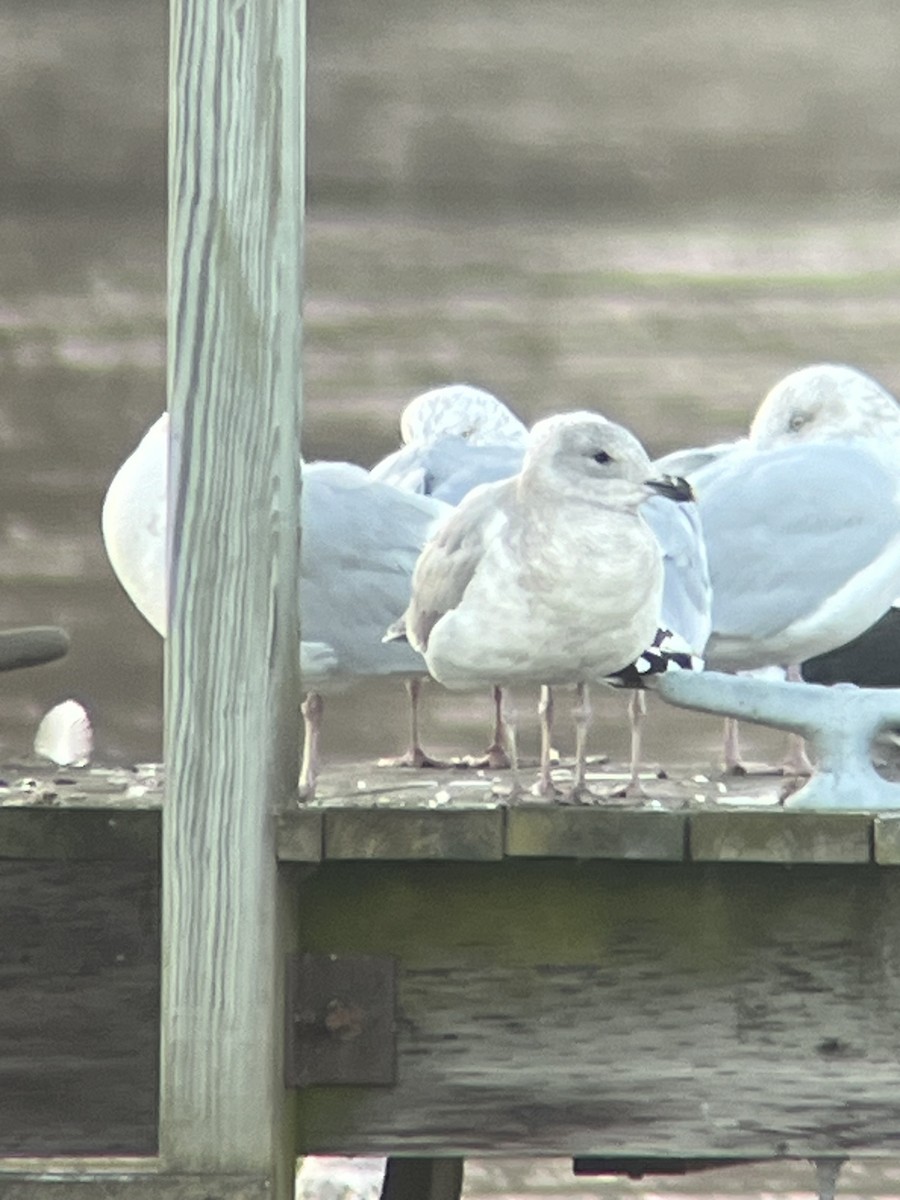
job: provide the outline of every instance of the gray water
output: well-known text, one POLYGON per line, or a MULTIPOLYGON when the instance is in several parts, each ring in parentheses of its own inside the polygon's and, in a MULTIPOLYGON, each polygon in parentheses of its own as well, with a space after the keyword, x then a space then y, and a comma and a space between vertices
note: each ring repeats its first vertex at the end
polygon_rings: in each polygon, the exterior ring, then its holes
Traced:
MULTIPOLYGON (((739 435, 765 390, 789 369, 821 359, 855 362, 898 391, 900 123, 899 25, 891 2, 634 2, 473 0, 312 0, 310 16, 310 193, 305 389, 305 454, 370 463, 395 446, 399 409, 416 391, 455 379, 478 383, 502 395, 527 421, 562 408, 594 407, 634 428, 652 452, 739 435)), ((71 694, 89 707, 100 760, 123 763, 160 758, 162 645, 123 595, 107 564, 98 531, 101 499, 113 471, 164 406, 166 13, 159 0, 6 0, 0 26, 0 626, 56 621, 72 633, 72 654, 56 665, 4 677, 0 698, 0 758, 26 755, 41 712, 71 694)), ((397 685, 377 685, 334 700, 326 726, 327 755, 368 756, 402 748, 405 708, 397 685)), ((647 740, 651 757, 711 763, 717 752, 717 724, 657 707, 647 740)), ((427 745, 443 752, 474 750, 484 737, 488 710, 432 690, 426 716, 427 745)), ((593 749, 624 756, 627 740, 621 697, 598 697, 593 749)), ((510 1166, 503 1177, 479 1176, 484 1192, 557 1195, 555 1178, 510 1166)), ((738 1177, 722 1190, 781 1190, 812 1186, 799 1170, 738 1177)), ((779 739, 750 732, 751 756, 775 752, 779 739)), ((867 1177, 858 1190, 890 1194, 896 1183, 867 1177)), ((569 1181, 558 1195, 595 1194, 591 1185, 569 1181)), ((615 1184, 611 1194, 630 1194, 638 1185, 615 1184)))
MULTIPOLYGON (((305 388, 306 455, 370 462, 394 447, 401 405, 420 389, 460 378, 504 396, 527 420, 557 409, 593 406, 635 428, 652 452, 740 434, 763 392, 785 371, 819 358, 847 359, 900 388, 894 348, 900 299, 900 235, 894 218, 900 145, 897 25, 888 3, 793 5, 726 3, 629 5, 497 3, 328 0, 310 11, 310 193, 305 388)), ((161 646, 110 576, 98 532, 99 504, 114 470, 164 404, 164 231, 165 7, 135 0, 18 0, 0 14, 0 462, 1 623, 56 620, 72 632, 72 654, 61 664, 4 678, 0 707, 0 755, 24 755, 41 711, 68 694, 83 700, 94 719, 99 758, 118 763, 161 756, 161 646)), ((378 684, 334 701, 325 728, 330 756, 377 755, 403 746, 405 710, 398 687, 378 684)), ((426 715, 428 744, 444 753, 477 748, 489 713, 434 690, 426 715)), ((659 712, 647 738, 651 757, 716 759, 716 722, 659 712)), ((620 697, 599 697, 594 748, 623 756, 627 742, 620 697)), ((751 754, 765 755, 778 743, 751 733, 751 754)))

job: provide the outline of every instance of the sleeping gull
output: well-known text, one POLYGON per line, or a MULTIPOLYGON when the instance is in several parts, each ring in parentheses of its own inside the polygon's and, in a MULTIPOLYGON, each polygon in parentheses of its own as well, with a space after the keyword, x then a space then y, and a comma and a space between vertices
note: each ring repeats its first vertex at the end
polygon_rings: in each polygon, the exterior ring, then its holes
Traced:
MULTIPOLYGON (((403 488, 432 494, 456 505, 477 484, 508 478, 520 471, 528 434, 525 425, 493 394, 462 383, 429 391, 411 401, 401 417, 401 432, 408 444, 372 468, 373 475, 403 488)), ((656 534, 663 552, 664 580, 661 625, 675 633, 695 655, 700 655, 710 632, 711 591, 698 512, 694 504, 677 504, 658 496, 650 496, 641 513, 656 534)), ((645 711, 644 689, 633 689, 628 708, 631 731, 630 774, 620 794, 630 796, 642 794, 640 777, 642 724, 645 711)), ((509 765, 503 752, 501 690, 494 687, 495 735, 482 765, 509 765)), ((543 748, 548 750, 553 713, 553 700, 549 688, 543 687, 540 708, 543 748)), ((667 469, 658 474, 683 474, 667 469)))
POLYGON ((433 389, 414 398, 401 414, 402 447, 371 468, 372 477, 404 490, 433 495, 455 505, 476 485, 507 478, 519 470, 528 434, 527 428, 502 401, 487 391, 465 384, 455 384, 433 389))
MULTIPOLYGON (((628 670, 657 639, 663 586, 662 554, 657 540, 637 509, 653 492, 684 500, 691 494, 681 480, 651 478, 651 463, 639 442, 625 429, 593 413, 577 412, 546 418, 532 428, 520 473, 508 480, 479 486, 470 492, 427 544, 415 568, 410 604, 400 623, 411 644, 423 654, 431 674, 451 690, 498 684, 576 685, 576 759, 572 799, 585 795, 585 741, 590 714, 586 686, 628 670)), ((539 791, 552 791, 547 745, 543 742, 539 791)), ((516 762, 514 721, 507 717, 514 774, 516 762)))
MULTIPOLYGON (((314 794, 318 768, 318 744, 324 695, 340 691, 364 676, 422 676, 426 672, 422 658, 408 646, 382 644, 383 627, 409 599, 411 572, 423 543, 450 508, 431 497, 407 494, 371 479, 367 471, 348 463, 322 463, 304 465, 302 499, 301 617, 302 621, 301 672, 308 695, 304 707, 306 732, 300 790, 306 798, 314 794)), ((132 601, 160 634, 166 634, 166 557, 168 418, 164 413, 118 471, 107 493, 101 518, 104 540, 113 569, 132 601)))
POLYGON ((896 400, 871 378, 848 366, 819 364, 792 373, 773 387, 754 416, 748 440, 689 476, 697 494, 705 537, 713 592, 712 631, 705 653, 708 668, 730 671, 779 666, 798 679, 800 662, 840 646, 861 634, 887 611, 900 592, 900 412, 896 400))

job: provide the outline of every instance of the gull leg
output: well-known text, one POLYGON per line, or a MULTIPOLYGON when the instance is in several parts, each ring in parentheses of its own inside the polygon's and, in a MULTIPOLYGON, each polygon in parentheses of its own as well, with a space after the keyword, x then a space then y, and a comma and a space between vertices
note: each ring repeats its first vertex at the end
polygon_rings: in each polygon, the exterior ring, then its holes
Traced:
POLYGON ((465 765, 474 768, 496 770, 509 768, 512 764, 506 748, 508 744, 508 732, 504 721, 503 698, 503 688, 496 684, 492 691, 494 710, 494 725, 492 743, 480 757, 466 756, 465 765))
POLYGON ((593 714, 588 685, 580 682, 576 687, 576 704, 573 708, 572 713, 576 729, 575 760, 572 788, 565 798, 567 803, 581 803, 592 798, 593 794, 586 783, 587 734, 593 714))
POLYGON ((423 682, 421 678, 413 677, 405 681, 410 704, 410 743, 406 752, 401 756, 378 759, 378 766, 386 767, 420 769, 424 768, 439 769, 448 768, 454 764, 432 758, 425 753, 420 744, 419 729, 419 701, 423 682))
POLYGON ((739 733, 739 723, 736 718, 726 717, 724 721, 724 775, 743 776, 747 774, 747 769, 742 760, 740 748, 739 733))
MULTIPOLYGON (((786 776, 798 777, 803 776, 811 776, 814 771, 814 767, 807 754, 805 740, 801 735, 794 733, 788 733, 787 750, 782 766, 782 773, 786 776)), ((803 683, 800 667, 796 664, 788 667, 786 673, 786 679, 793 683, 803 683)))
POLYGON ((499 795, 503 795, 510 801, 515 801, 520 798, 524 790, 520 782, 517 740, 517 715, 509 690, 503 688, 502 695, 502 719, 506 733, 506 740, 510 763, 510 785, 508 790, 496 785, 492 790, 499 795))
POLYGON ((646 715, 646 699, 644 689, 633 689, 629 697, 628 712, 631 731, 631 752, 629 780, 624 786, 613 791, 610 796, 618 798, 644 797, 646 794, 640 782, 640 773, 643 723, 646 715))
POLYGON ((301 769, 298 785, 299 799, 308 800, 314 798, 319 771, 319 745, 322 717, 324 706, 323 696, 316 692, 309 692, 301 706, 304 723, 304 745, 301 769))
POLYGON ((551 687, 542 684, 538 709, 541 734, 541 746, 540 769, 538 780, 532 787, 532 793, 545 798, 553 798, 559 794, 551 776, 552 729, 554 710, 554 701, 551 687))

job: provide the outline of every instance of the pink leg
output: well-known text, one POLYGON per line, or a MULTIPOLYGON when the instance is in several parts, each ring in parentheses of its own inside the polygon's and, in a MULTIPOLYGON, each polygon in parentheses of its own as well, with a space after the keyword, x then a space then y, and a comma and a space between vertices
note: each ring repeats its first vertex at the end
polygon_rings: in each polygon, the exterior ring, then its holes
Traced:
POLYGON ((532 789, 533 793, 545 798, 551 798, 557 795, 558 791, 552 779, 551 770, 552 729, 554 710, 554 702, 552 689, 544 684, 541 689, 538 711, 541 731, 541 752, 539 777, 532 789))
POLYGON ((308 800, 314 798, 319 771, 319 743, 324 702, 321 694, 309 691, 300 709, 304 719, 304 745, 302 763, 298 786, 300 800, 308 800))
POLYGON ((572 787, 565 799, 570 803, 581 803, 594 797, 586 782, 587 750, 587 735, 593 713, 587 684, 579 683, 576 687, 576 704, 572 711, 576 729, 575 762, 572 787))
POLYGON ((419 729, 419 702, 423 680, 415 676, 405 681, 410 704, 410 746, 402 756, 379 759, 378 765, 386 767, 420 769, 426 768, 437 769, 449 768, 453 764, 432 758, 425 753, 420 744, 419 729))
MULTIPOLYGON (((815 768, 807 755, 805 741, 802 736, 794 733, 788 734, 787 749, 782 768, 784 776, 811 776, 815 768)), ((789 682, 798 683, 804 683, 799 665, 795 664, 787 668, 786 677, 789 682)))
POLYGON ((471 756, 466 758, 465 765, 474 768, 494 770, 505 769, 511 767, 511 760, 506 748, 508 743, 508 733, 504 718, 502 687, 495 685, 492 691, 494 710, 494 725, 492 743, 483 754, 477 757, 471 756))
POLYGON ((646 794, 640 781, 640 775, 643 721, 646 714, 646 698, 643 689, 633 689, 629 697, 628 712, 631 730, 631 752, 629 780, 624 786, 612 792, 612 796, 625 798, 644 797, 646 794))
POLYGON ((728 775, 742 776, 747 774, 747 769, 742 760, 739 739, 739 722, 736 718, 726 717, 724 723, 724 773, 728 775))
POLYGON ((506 733, 506 739, 510 762, 510 784, 508 789, 495 785, 493 790, 511 802, 519 800, 524 790, 520 782, 517 742, 517 713, 513 705, 512 698, 508 689, 502 689, 502 719, 506 733))

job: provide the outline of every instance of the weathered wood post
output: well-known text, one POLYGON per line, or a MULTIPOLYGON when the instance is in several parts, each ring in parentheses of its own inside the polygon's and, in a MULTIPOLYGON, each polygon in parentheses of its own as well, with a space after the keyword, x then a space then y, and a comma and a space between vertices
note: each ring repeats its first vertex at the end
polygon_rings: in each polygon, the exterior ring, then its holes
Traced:
POLYGON ((300 317, 302 293, 304 0, 173 0, 171 11, 169 194, 169 399, 174 440, 170 481, 171 587, 165 687, 168 782, 164 821, 160 1152, 164 1171, 231 1178, 228 1196, 291 1197, 294 1169, 293 1135, 282 1078, 283 964, 292 918, 276 870, 275 817, 295 794, 299 729, 299 536, 300 317))

